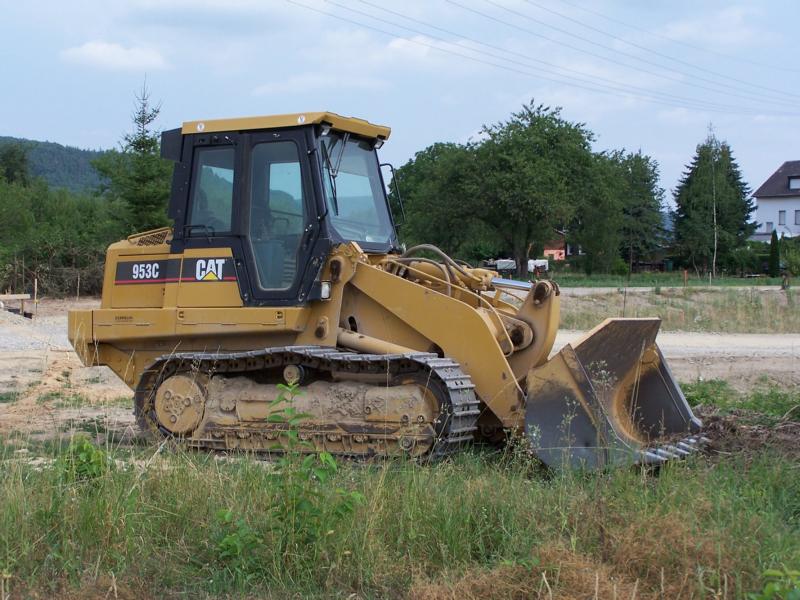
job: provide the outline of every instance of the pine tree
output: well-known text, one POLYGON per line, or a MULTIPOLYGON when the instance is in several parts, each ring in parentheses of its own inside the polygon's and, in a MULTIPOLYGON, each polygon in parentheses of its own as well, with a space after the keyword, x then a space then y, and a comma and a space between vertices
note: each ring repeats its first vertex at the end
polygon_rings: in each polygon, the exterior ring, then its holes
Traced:
POLYGON ((675 225, 676 249, 683 259, 699 273, 710 272, 716 276, 717 265, 731 260, 731 252, 743 245, 755 229, 756 225, 750 222, 750 216, 755 209, 747 184, 742 180, 741 171, 736 163, 729 144, 719 141, 711 132, 705 142, 697 146, 696 153, 674 194, 677 207, 675 225))
POLYGON ((137 105, 132 116, 134 131, 124 136, 120 151, 112 151, 92 163, 107 182, 100 191, 112 200, 120 201, 125 210, 125 216, 130 233, 144 231, 168 225, 167 208, 170 190, 172 164, 160 157, 160 146, 159 133, 151 129, 160 111, 160 105, 152 105, 146 84, 136 96, 137 105))
POLYGON ((770 241, 768 268, 768 273, 770 277, 778 277, 780 274, 780 253, 779 242, 776 230, 773 229, 770 241))
POLYGON ((630 266, 635 262, 651 255, 664 243, 664 233, 662 209, 664 190, 658 186, 659 176, 658 163, 650 157, 642 154, 640 150, 635 154, 628 154, 623 161, 625 185, 622 212, 622 255, 630 266))

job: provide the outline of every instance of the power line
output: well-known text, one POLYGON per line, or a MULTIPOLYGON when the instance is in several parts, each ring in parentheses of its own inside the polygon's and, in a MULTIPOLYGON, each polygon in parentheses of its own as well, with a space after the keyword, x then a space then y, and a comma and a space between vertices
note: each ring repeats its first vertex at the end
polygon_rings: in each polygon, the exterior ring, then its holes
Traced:
POLYGON ((711 107, 737 110, 739 107, 686 97, 659 91, 655 91, 645 88, 603 77, 590 74, 580 70, 557 65, 543 60, 530 57, 526 54, 508 50, 444 28, 426 22, 380 6, 366 0, 357 0, 363 4, 390 14, 441 32, 508 54, 524 58, 528 62, 522 62, 492 53, 482 52, 471 48, 467 48, 413 28, 408 27, 344 5, 333 0, 327 0, 328 3, 348 11, 443 42, 454 46, 519 65, 542 71, 542 68, 532 66, 530 61, 551 67, 556 70, 547 69, 543 72, 563 77, 570 77, 558 71, 567 71, 583 76, 578 81, 597 85, 597 82, 587 81, 583 77, 599 80, 601 85, 611 83, 613 89, 625 91, 636 90, 642 91, 649 96, 659 96, 693 104, 692 108, 703 108, 711 107))
POLYGON ((649 30, 626 22, 591 9, 587 8, 566 0, 559 0, 564 4, 599 17, 603 19, 646 34, 672 43, 679 44, 692 49, 716 55, 729 60, 739 62, 746 62, 753 65, 765 68, 796 73, 800 73, 800 69, 797 69, 770 64, 765 63, 731 55, 714 50, 710 48, 706 48, 649 30))
MULTIPOLYGON (((535 31, 504 20, 452 0, 445 0, 462 9, 529 34, 602 60, 665 79, 717 93, 722 93, 748 100, 764 101, 763 97, 748 92, 738 93, 717 89, 691 81, 687 81, 682 78, 687 77, 712 84, 716 86, 736 90, 736 87, 696 75, 684 73, 657 63, 594 41, 503 6, 491 0, 482 1, 512 14, 537 23, 566 35, 580 40, 586 43, 676 74, 681 77, 670 76, 663 73, 658 73, 605 56, 598 55, 591 51, 545 35, 535 31)), ((768 99, 769 103, 793 106, 797 103, 786 100, 768 99)))
MULTIPOLYGON (((336 14, 313 7, 294 0, 285 0, 290 4, 345 22, 386 35, 394 39, 399 38, 410 43, 430 48, 436 51, 457 56, 471 61, 501 69, 511 72, 591 91, 624 98, 637 97, 655 103, 675 107, 692 108, 714 112, 733 114, 765 114, 765 111, 754 111, 737 107, 730 107, 734 110, 721 110, 705 105, 700 105, 699 101, 692 101, 695 105, 684 105, 674 102, 664 101, 654 97, 650 94, 647 95, 620 90, 624 93, 616 93, 611 86, 584 85, 573 81, 538 75, 532 72, 493 62, 444 48, 415 39, 400 36, 395 33, 336 14)), ((787 113, 768 113, 771 114, 784 115, 787 113)))
POLYGON ((666 59, 715 76, 732 81, 754 88, 766 90, 779 94, 800 98, 800 95, 777 89, 768 87, 758 84, 754 84, 747 81, 716 72, 698 65, 640 45, 588 24, 531 0, 524 0, 526 3, 574 23, 580 26, 626 44, 633 47, 666 59))

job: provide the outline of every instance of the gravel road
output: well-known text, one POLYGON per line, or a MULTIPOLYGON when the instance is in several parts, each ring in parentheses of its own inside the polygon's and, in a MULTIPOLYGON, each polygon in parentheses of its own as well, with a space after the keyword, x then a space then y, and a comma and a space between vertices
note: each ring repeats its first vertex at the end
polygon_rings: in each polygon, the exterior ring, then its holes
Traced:
MULTIPOLYGON (((561 293, 566 296, 583 296, 602 295, 614 293, 618 293, 623 289, 621 285, 616 287, 560 287, 561 293)), ((781 290, 779 286, 755 286, 690 286, 690 289, 695 292, 722 291, 774 291, 781 290)), ((627 294, 647 294, 652 293, 657 289, 654 287, 627 287, 627 294)), ((664 294, 682 292, 685 287, 659 287, 659 291, 664 294)))

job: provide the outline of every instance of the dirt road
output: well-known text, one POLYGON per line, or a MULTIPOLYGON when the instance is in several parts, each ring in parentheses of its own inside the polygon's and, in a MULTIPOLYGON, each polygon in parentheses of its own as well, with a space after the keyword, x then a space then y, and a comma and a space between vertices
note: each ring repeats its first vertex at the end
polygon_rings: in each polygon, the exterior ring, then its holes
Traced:
MULTIPOLYGON (((70 349, 66 335, 66 310, 75 302, 55 301, 41 305, 38 318, 33 322, 0 311, 0 434, 18 431, 33 435, 50 436, 55 432, 78 429, 111 432, 124 436, 132 435, 131 392, 105 367, 84 368, 70 349)), ((769 382, 785 387, 800 386, 800 334, 728 334, 661 332, 658 341, 676 377, 682 382, 715 378, 724 379, 741 392, 769 382)), ((577 342, 583 332, 563 331, 558 334, 554 351, 559 350, 564 344, 577 342)), ((82 307, 97 306, 96 300, 80 302, 82 307)))

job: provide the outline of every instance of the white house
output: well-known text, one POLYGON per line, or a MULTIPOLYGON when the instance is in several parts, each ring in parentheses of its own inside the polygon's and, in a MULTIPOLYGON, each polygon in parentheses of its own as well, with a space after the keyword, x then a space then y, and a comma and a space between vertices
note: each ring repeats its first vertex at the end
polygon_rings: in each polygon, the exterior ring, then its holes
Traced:
POLYGON ((780 236, 792 237, 800 235, 800 160, 786 162, 762 184, 754 194, 757 203, 756 216, 758 227, 751 239, 761 241, 769 241, 773 229, 780 236))

